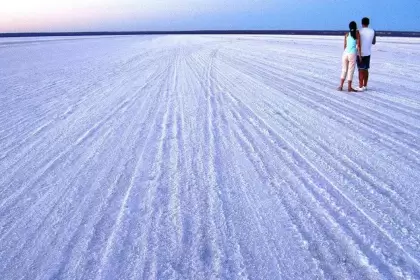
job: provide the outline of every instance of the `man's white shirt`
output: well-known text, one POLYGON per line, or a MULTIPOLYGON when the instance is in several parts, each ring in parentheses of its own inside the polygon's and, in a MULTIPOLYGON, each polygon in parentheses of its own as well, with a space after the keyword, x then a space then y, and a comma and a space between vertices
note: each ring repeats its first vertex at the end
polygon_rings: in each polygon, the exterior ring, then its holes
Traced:
POLYGON ((359 30, 361 41, 362 56, 370 56, 371 54, 371 50, 373 42, 373 40, 375 36, 375 31, 372 29, 367 27, 360 30, 359 30))

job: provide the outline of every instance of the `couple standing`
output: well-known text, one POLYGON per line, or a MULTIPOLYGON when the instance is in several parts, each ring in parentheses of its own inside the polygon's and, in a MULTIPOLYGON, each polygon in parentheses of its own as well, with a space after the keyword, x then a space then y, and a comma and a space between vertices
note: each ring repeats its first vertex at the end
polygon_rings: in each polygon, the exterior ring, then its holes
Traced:
POLYGON ((348 91, 350 92, 367 91, 367 84, 369 76, 370 58, 372 45, 376 45, 376 38, 375 31, 369 27, 370 22, 369 18, 362 18, 362 29, 357 31, 357 24, 353 20, 349 25, 350 32, 345 35, 344 47, 344 51, 342 59, 342 72, 340 85, 338 88, 339 92, 343 90, 344 82, 347 76, 348 84, 348 91), (359 70, 359 88, 355 90, 352 86, 352 82, 356 64, 356 62, 359 70))

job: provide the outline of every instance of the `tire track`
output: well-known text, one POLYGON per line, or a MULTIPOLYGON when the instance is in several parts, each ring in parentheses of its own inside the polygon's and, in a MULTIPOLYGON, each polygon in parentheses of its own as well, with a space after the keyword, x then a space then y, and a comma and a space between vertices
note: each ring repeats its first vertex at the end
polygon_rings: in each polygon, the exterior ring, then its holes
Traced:
MULTIPOLYGON (((122 157, 116 161, 116 167, 109 170, 104 170, 102 176, 98 176, 99 180, 103 179, 104 183, 107 182, 106 177, 114 174, 115 178, 115 182, 110 182, 110 187, 99 206, 93 207, 91 212, 80 209, 73 213, 85 213, 83 217, 72 217, 71 220, 80 223, 73 227, 69 225, 67 231, 63 230, 63 237, 56 235, 56 239, 65 238, 68 236, 72 236, 65 249, 62 249, 66 256, 58 259, 65 259, 58 265, 59 269, 54 273, 55 277, 60 277, 64 274, 73 275, 81 275, 82 271, 78 273, 68 272, 68 267, 77 269, 78 265, 71 266, 71 262, 77 261, 79 265, 84 257, 83 252, 89 252, 93 253, 93 247, 87 249, 91 244, 94 237, 100 234, 94 234, 96 228, 98 228, 101 220, 99 217, 111 206, 112 195, 116 195, 118 189, 122 190, 124 184, 130 180, 127 177, 134 168, 135 159, 129 156, 127 161, 122 157), (84 243, 81 248, 75 244, 79 240, 84 243), (112 172, 112 169, 119 169, 119 172, 112 172)), ((123 146, 130 147, 129 143, 131 139, 135 140, 135 146, 141 146, 142 140, 145 141, 145 137, 131 138, 134 135, 141 135, 143 131, 147 130, 147 126, 141 125, 137 122, 129 122, 130 125, 126 128, 123 127, 121 137, 125 140, 120 143, 120 152, 124 153, 129 150, 123 146), (139 127, 137 131, 132 129, 139 127)), ((151 90, 143 97, 144 101, 137 108, 133 108, 136 112, 134 119, 138 119, 142 123, 146 122, 152 116, 154 107, 156 107, 156 103, 149 104, 148 100, 152 100, 151 95, 151 90)), ((96 188, 88 194, 90 195, 84 204, 77 207, 86 207, 95 202, 94 197, 103 196, 100 182, 95 181, 96 188)))
MULTIPOLYGON (((154 180, 148 185, 150 199, 151 209, 148 219, 147 234, 143 237, 147 239, 142 243, 146 245, 142 253, 143 258, 140 265, 142 267, 139 271, 142 279, 151 278, 159 279, 157 258, 158 246, 158 229, 163 213, 162 197, 165 191, 165 186, 162 186, 161 181, 166 172, 164 168, 164 157, 167 151, 168 137, 168 120, 172 111, 170 105, 171 96, 174 92, 170 90, 169 74, 166 80, 167 86, 165 90, 164 108, 162 120, 159 126, 160 130, 156 134, 156 139, 158 143, 157 151, 155 152, 152 169, 154 180)), ((170 70, 174 71, 176 66, 172 66, 170 70)))
MULTIPOLYGON (((398 127, 391 124, 398 121, 394 119, 390 119, 386 116, 382 115, 382 119, 378 118, 374 115, 370 114, 371 110, 365 108, 365 112, 355 109, 359 107, 351 100, 346 98, 345 102, 352 103, 356 106, 351 107, 335 99, 323 94, 317 105, 324 107, 323 104, 327 104, 329 109, 335 111, 337 114, 342 116, 344 111, 348 115, 353 116, 359 125, 362 124, 369 129, 369 125, 375 129, 374 132, 381 133, 381 136, 390 140, 397 144, 401 145, 405 148, 410 149, 410 151, 419 155, 419 146, 411 143, 416 143, 417 134, 413 134, 411 131, 417 131, 419 128, 403 123, 398 123, 398 127), (389 136, 390 131, 394 134, 401 130, 406 138, 399 138, 399 139, 389 136), (358 116, 363 116, 375 120, 378 124, 372 122, 368 123, 364 118, 358 118, 358 116), (411 130, 404 129, 402 128, 407 126, 411 130), (384 119, 388 120, 388 122, 381 120, 384 119)), ((255 62, 252 68, 252 73, 257 75, 265 82, 270 80, 270 86, 274 86, 273 81, 281 81, 284 87, 283 88, 292 89, 286 84, 290 84, 297 88, 302 88, 304 84, 304 89, 297 97, 306 97, 301 99, 304 99, 312 102, 317 100, 314 95, 318 95, 319 90, 313 86, 307 83, 304 83, 306 77, 300 77, 295 75, 293 79, 287 79, 280 77, 273 71, 262 67, 255 62), (306 94, 307 90, 312 95, 306 94)), ((238 58, 226 57, 226 61, 232 60, 230 61, 238 60, 238 58)), ((246 72, 250 72, 250 70, 246 70, 246 72)), ((277 87, 278 90, 282 88, 277 87)))
MULTIPOLYGON (((68 196, 68 193, 66 193, 70 190, 67 188, 58 198, 53 207, 50 207, 50 211, 49 213, 44 219, 42 223, 39 227, 41 227, 45 222, 52 212, 56 211, 54 207, 58 205, 63 206, 59 204, 62 199, 67 196, 68 196)), ((31 207, 35 210, 37 206, 42 204, 42 203, 48 195, 52 194, 56 191, 54 189, 50 189, 47 194, 40 198, 34 206, 31 207)), ((72 186, 77 179, 73 179, 73 183, 67 184, 68 186, 72 186)), ((103 138, 104 140, 108 138, 106 137, 108 136, 104 135, 99 139, 103 138)), ((95 154, 96 153, 96 149, 92 149, 93 154, 95 154)), ((144 98, 141 103, 143 107, 144 105, 144 98)), ((83 168, 82 168, 77 172, 81 173, 83 168)), ((16 225, 20 223, 20 220, 15 223, 16 225)), ((73 178, 78 178, 79 174, 78 174, 73 178)), ((32 238, 28 238, 28 241, 34 239, 32 238)), ((75 189, 72 189, 71 192, 75 192, 75 189)), ((13 230, 13 228, 9 230, 9 232, 13 230)), ((36 229, 34 233, 37 233, 36 229)), ((108 130, 108 135, 110 131, 108 130)), ((21 220, 25 218, 24 216, 21 220)), ((135 105, 133 104, 134 105, 130 107, 132 107, 135 105)), ((90 161, 89 159, 87 162, 90 161)), ((5 238, 5 236, 2 237, 5 238)), ((31 213, 31 208, 30 211, 31 213)))
MULTIPOLYGON (((342 123, 350 129, 354 129, 358 127, 362 128, 364 131, 368 131, 376 135, 385 140, 391 141, 394 145, 393 149, 395 149, 395 144, 404 149, 414 153, 418 154, 419 150, 393 137, 390 137, 386 132, 373 129, 367 124, 343 114, 343 110, 336 109, 335 106, 327 106, 320 102, 316 102, 313 98, 305 96, 304 91, 299 94, 294 94, 293 96, 285 90, 289 90, 293 92, 297 92, 292 87, 288 85, 289 81, 278 77, 271 77, 267 78, 267 73, 260 72, 259 76, 262 80, 254 80, 257 82, 263 82, 267 87, 275 89, 279 92, 289 97, 293 100, 300 102, 304 107, 313 109, 319 111, 323 116, 327 112, 333 114, 335 121, 341 121, 341 119, 346 120, 342 123), (273 83, 273 80, 281 80, 282 87, 273 83), (348 125, 353 123, 354 127, 348 125)), ((418 157, 406 152, 403 152, 405 156, 415 162, 419 162, 418 157)), ((257 72, 251 72, 242 68, 242 70, 237 70, 245 74, 250 79, 254 79, 252 75, 257 72)), ((354 113, 349 115, 354 116, 354 113)))
MULTIPOLYGON (((137 70, 135 72, 131 71, 129 73, 121 71, 116 75, 111 76, 106 78, 101 78, 97 83, 100 87, 93 90, 89 87, 86 89, 89 95, 85 95, 84 98, 79 99, 76 103, 72 103, 73 108, 76 108, 80 106, 88 100, 89 102, 91 98, 97 98, 98 94, 103 94, 104 90, 108 85, 104 86, 100 83, 109 83, 109 80, 112 76, 112 79, 118 81, 119 85, 123 87, 131 81, 131 77, 135 76, 145 69, 144 67, 132 67, 137 70)), ((36 121, 32 123, 32 125, 39 121, 46 120, 53 118, 53 119, 63 121, 63 115, 53 116, 47 115, 40 119, 36 119, 36 121)), ((33 133, 29 133, 31 136, 16 137, 23 140, 18 144, 22 145, 26 143, 33 138, 33 133)), ((19 148, 21 146, 16 146, 11 149, 7 152, 3 154, 0 158, 4 158, 13 151, 19 148)), ((159 56, 155 57, 150 61, 145 60, 147 66, 151 62, 151 64, 158 62, 160 58, 159 56)), ((32 150, 37 144, 42 143, 40 138, 39 141, 31 145, 26 151, 32 150)), ((98 105, 94 104, 87 108, 85 112, 90 112, 98 105)), ((79 86, 74 93, 76 94, 83 91, 79 86)), ((149 81, 153 78, 153 74, 149 77, 148 77, 145 82, 149 79, 149 81)), ((140 60, 139 63, 140 64, 144 60, 140 60)), ((11 130, 16 130, 13 126, 11 130)), ((118 88, 116 85, 114 88, 118 88)), ((58 125, 55 123, 55 127, 58 125)), ((107 92, 107 90, 104 91, 107 92)), ((21 124, 18 125, 21 126, 21 124)))
MULTIPOLYGON (((115 250, 116 239, 118 235, 126 225, 124 219, 128 205, 128 201, 132 198, 131 195, 132 192, 135 187, 135 182, 141 172, 141 167, 143 155, 145 154, 147 145, 142 147, 139 156, 135 165, 133 173, 130 179, 129 186, 124 195, 118 213, 115 223, 112 229, 109 237, 106 241, 106 245, 102 254, 99 267, 101 268, 96 275, 96 279, 102 279, 103 277, 104 270, 108 272, 108 276, 112 269, 110 266, 112 262, 111 262, 110 258, 114 256, 110 254, 115 250)), ((146 137, 146 143, 153 139, 152 137, 155 132, 151 129, 148 133, 146 137)), ((152 127, 155 127, 156 124, 161 123, 157 121, 157 116, 155 116, 152 127)), ((164 73, 167 73, 169 66, 166 68, 164 73)))
MULTIPOLYGON (((211 173, 214 173, 217 181, 219 185, 223 186, 224 177, 220 177, 223 173, 223 169, 216 167, 223 165, 223 160, 222 155, 225 154, 228 149, 221 147, 215 139, 219 139, 220 142, 223 143, 220 139, 223 139, 220 129, 220 120, 217 121, 208 122, 212 125, 205 131, 209 131, 209 135, 205 136, 211 140, 215 143, 213 144, 210 142, 207 146, 213 147, 214 150, 210 150, 209 154, 215 155, 213 161, 213 165, 216 169, 211 173)), ((213 66, 211 62, 208 72, 208 81, 210 81, 210 86, 209 86, 212 90, 209 92, 210 96, 206 97, 209 99, 212 119, 216 120, 218 115, 223 114, 223 109, 220 97, 221 94, 220 89, 215 89, 215 78, 211 74, 211 70, 213 66)), ((280 266, 278 260, 274 255, 279 255, 279 252, 274 248, 275 253, 274 254, 270 254, 273 261, 273 265, 276 271, 281 271, 280 266)), ((262 219, 261 217, 257 218, 259 225, 258 227, 261 234, 262 235, 264 231, 261 223, 262 219)), ((270 248, 269 241, 265 240, 267 248, 270 248)), ((211 56, 215 56, 217 52, 214 52, 211 56)), ((242 270, 241 274, 244 275, 243 269, 239 268, 242 270)), ((270 274, 270 277, 274 277, 274 275, 270 274)), ((211 168, 211 164, 209 167, 211 168)))
MULTIPOLYGON (((16 189, 12 194, 7 197, 3 197, 3 201, 0 205, 0 210, 10 201, 16 199, 23 194, 25 190, 36 183, 42 178, 43 174, 47 173, 49 169, 53 168, 55 164, 63 158, 67 156, 75 147, 79 146, 90 137, 95 134, 107 123, 113 119, 120 112, 124 112, 131 108, 135 102, 135 101, 142 97, 137 93, 146 88, 152 80, 153 75, 143 86, 140 90, 136 91, 136 94, 126 99, 122 102, 104 118, 86 131, 82 133, 79 133, 75 142, 67 147, 64 151, 61 152, 56 156, 49 160, 44 162, 38 172, 36 172, 35 176, 20 188, 16 189)), ((4 184, 6 182, 3 180, 0 184, 4 184)), ((14 172, 10 172, 13 176, 14 176, 14 172)))
MULTIPOLYGON (((382 235, 392 243, 387 246, 393 247, 393 245, 401 251, 414 266, 411 269, 410 267, 406 268, 417 276, 419 272, 414 267, 419 267, 416 259, 407 252, 405 250, 398 241, 392 238, 386 230, 381 227, 368 215, 335 186, 330 182, 328 178, 324 175, 309 162, 300 161, 305 159, 296 149, 292 148, 297 154, 291 156, 295 161, 299 160, 291 165, 292 167, 310 165, 302 170, 314 170, 313 176, 314 176, 316 182, 323 182, 326 186, 330 185, 332 188, 324 191, 318 195, 317 200, 324 199, 325 195, 331 192, 334 194, 334 198, 342 201, 341 203, 337 203, 337 205, 345 205, 347 204, 355 208, 358 213, 351 213, 354 214, 358 214, 365 218, 379 231, 379 235, 382 235)), ((264 127, 272 136, 276 135, 276 138, 266 144, 275 143, 279 141, 284 142, 283 138, 279 136, 267 126, 253 113, 251 113, 253 119, 258 120, 259 124, 255 127, 256 129, 264 127)), ((246 109, 248 112, 252 112, 245 104, 241 103, 242 107, 246 109)), ((331 197, 326 203, 324 207, 330 204, 333 197, 331 197)), ((381 237, 382 247, 387 243, 381 237)), ((385 268, 382 264, 380 267, 383 269, 385 268)), ((385 262, 388 266, 391 263, 385 262)), ((246 118, 242 117, 240 119, 244 120, 246 118)), ((348 226, 348 230, 353 229, 348 226)), ((393 261, 395 260, 388 259, 388 261, 393 261)), ((353 228, 356 223, 352 224, 353 228)), ((288 146, 293 147, 289 143, 288 146)), ((347 219, 351 217, 347 215, 347 219)), ((359 238, 355 236, 356 240, 359 238)), ((381 254, 380 257, 384 257, 381 254)), ((343 224, 338 223, 342 226, 343 224)))

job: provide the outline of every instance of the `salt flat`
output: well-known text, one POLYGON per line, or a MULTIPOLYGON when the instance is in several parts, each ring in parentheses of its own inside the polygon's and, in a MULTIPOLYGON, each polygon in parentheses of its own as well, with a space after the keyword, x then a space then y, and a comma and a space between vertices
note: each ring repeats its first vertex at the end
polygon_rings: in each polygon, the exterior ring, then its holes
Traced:
POLYGON ((373 50, 371 80, 368 92, 350 94, 336 91, 341 69, 342 38, 306 36, 140 36, 24 39, 0 39, 0 279, 420 279, 420 39, 379 38, 373 50))

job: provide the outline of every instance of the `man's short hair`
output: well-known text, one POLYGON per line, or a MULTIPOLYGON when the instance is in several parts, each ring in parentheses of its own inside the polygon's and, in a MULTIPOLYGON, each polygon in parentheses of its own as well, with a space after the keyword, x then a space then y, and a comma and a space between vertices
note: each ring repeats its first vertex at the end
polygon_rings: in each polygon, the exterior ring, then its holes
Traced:
POLYGON ((365 17, 362 19, 362 25, 367 26, 369 26, 370 22, 369 18, 365 17))

